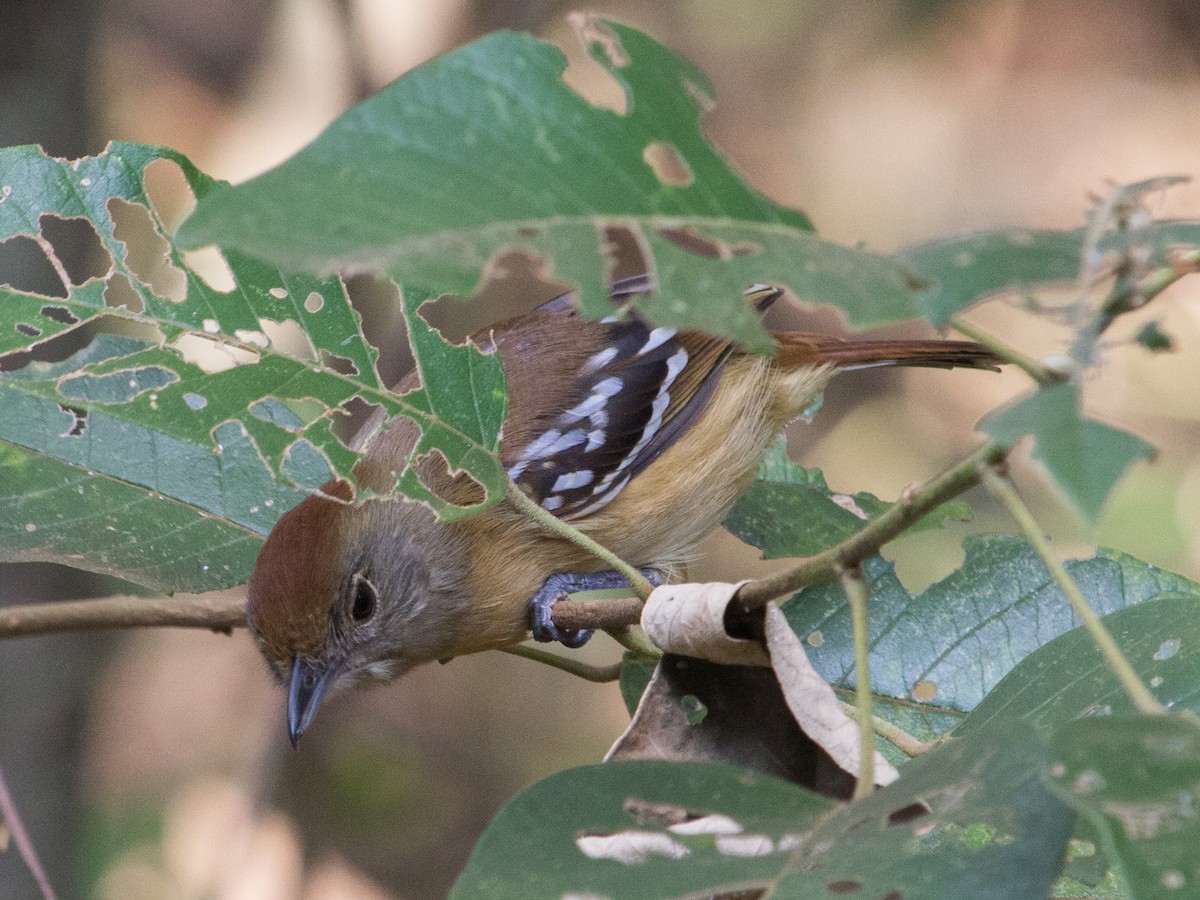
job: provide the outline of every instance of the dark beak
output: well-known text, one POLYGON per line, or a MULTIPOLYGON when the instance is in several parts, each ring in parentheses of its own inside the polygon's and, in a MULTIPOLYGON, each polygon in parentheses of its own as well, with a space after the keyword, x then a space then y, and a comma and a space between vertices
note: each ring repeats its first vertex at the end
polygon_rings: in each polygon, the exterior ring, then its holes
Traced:
POLYGON ((334 665, 311 665, 303 661, 298 653, 293 664, 288 697, 288 723, 289 737, 294 748, 298 745, 298 740, 311 724, 319 708, 322 698, 338 673, 338 667, 334 665))

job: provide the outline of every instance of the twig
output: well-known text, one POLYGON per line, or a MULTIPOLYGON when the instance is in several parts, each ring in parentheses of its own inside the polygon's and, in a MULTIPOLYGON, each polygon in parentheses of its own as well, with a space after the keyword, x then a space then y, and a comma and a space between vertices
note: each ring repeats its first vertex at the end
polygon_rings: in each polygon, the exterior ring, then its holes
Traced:
POLYGON ((1002 502, 1017 522, 1063 592, 1111 670, 1139 711, 1145 714, 1163 714, 1166 710, 1142 682, 1106 627, 1090 606, 1078 586, 1052 550, 1044 534, 1031 513, 1009 481, 1001 476, 989 465, 981 465, 981 475, 985 487, 1002 502))
POLYGON ((1147 273, 1135 281, 1124 281, 1115 285, 1103 305, 1103 312, 1115 318, 1118 314, 1142 307, 1168 287, 1185 276, 1200 271, 1200 248, 1174 252, 1170 257, 1167 264, 1147 273))
POLYGON ((9 792, 2 771, 0 771, 0 815, 7 826, 22 858, 32 874, 44 900, 55 900, 56 896, 43 869, 9 792))
POLYGON ((868 608, 869 590, 860 569, 856 566, 840 573, 840 580, 850 608, 855 656, 855 669, 856 687, 855 706, 858 712, 857 720, 859 724, 860 754, 856 784, 851 799, 859 799, 870 795, 874 790, 875 733, 873 727, 872 695, 870 686, 868 608))
POLYGON ((842 570, 857 565, 905 530, 913 523, 943 503, 977 484, 980 479, 979 466, 996 464, 1004 458, 1005 450, 992 445, 985 445, 954 467, 898 501, 880 516, 840 544, 802 560, 793 568, 777 575, 749 582, 741 588, 731 609, 739 608, 744 615, 771 600, 796 591, 809 584, 832 579, 842 570))
POLYGON ((624 575, 629 584, 642 599, 648 597, 654 586, 640 572, 594 540, 555 516, 537 504, 514 484, 510 481, 507 497, 515 506, 549 531, 574 543, 590 552, 606 563, 614 570, 624 575))
POLYGON ((610 636, 627 650, 646 656, 659 657, 663 655, 663 651, 652 643, 641 628, 633 625, 626 625, 616 628, 605 629, 610 636))
MULTIPOLYGON (((940 743, 941 739, 925 742, 920 740, 893 723, 877 716, 872 716, 871 720, 874 733, 884 738, 910 757, 915 757, 928 752, 933 749, 940 743)), ((859 720, 859 710, 854 704, 842 703, 842 707, 847 716, 857 721, 859 720)))
POLYGON ((1048 385, 1068 380, 1066 374, 1049 369, 1036 360, 1011 347, 969 322, 960 315, 950 317, 949 323, 951 327, 990 350, 1004 360, 1020 368, 1039 384, 1048 385))
POLYGON ((218 594, 178 595, 171 598, 152 598, 128 596, 0 607, 0 639, 58 632, 146 627, 192 627, 224 632, 246 625, 243 601, 239 598, 218 594))
POLYGON ((627 597, 609 600, 595 599, 573 599, 569 602, 555 604, 552 610, 552 621, 561 630, 577 631, 584 629, 594 629, 610 631, 628 626, 639 622, 643 603, 637 598, 627 597))
MULTIPOLYGON (((978 467, 982 464, 993 465, 1004 459, 1005 449, 987 444, 942 475, 934 479, 918 490, 902 498, 879 517, 841 543, 816 555, 802 559, 794 568, 777 575, 749 582, 741 588, 728 614, 732 619, 748 619, 769 600, 797 591, 810 584, 835 578, 845 569, 858 564, 905 530, 914 522, 943 503, 977 484, 980 478, 978 467)), ((600 628, 607 630, 624 625, 632 625, 640 620, 641 602, 631 598, 619 600, 577 600, 555 605, 552 618, 556 626, 567 629, 600 628)), ((747 630, 754 634, 758 623, 750 623, 747 630)))
POLYGON ((572 658, 560 655, 538 648, 522 644, 501 648, 503 652, 544 664, 592 682, 605 683, 617 680, 620 676, 621 664, 617 663, 606 666, 594 666, 572 658))

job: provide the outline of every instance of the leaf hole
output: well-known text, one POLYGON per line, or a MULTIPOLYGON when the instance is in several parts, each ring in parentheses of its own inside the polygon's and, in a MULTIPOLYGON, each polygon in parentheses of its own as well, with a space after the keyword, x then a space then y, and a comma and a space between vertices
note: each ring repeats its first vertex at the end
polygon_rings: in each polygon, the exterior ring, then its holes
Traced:
POLYGON ((79 319, 66 307, 51 305, 46 305, 39 310, 40 314, 46 318, 57 323, 67 325, 73 325, 78 323, 79 319))
POLYGON ((104 246, 99 234, 91 222, 81 217, 66 218, 50 214, 44 214, 39 219, 39 229, 44 239, 48 242, 71 282, 75 287, 93 279, 104 278, 113 267, 112 258, 104 246))
POLYGON ((323 357, 319 355, 310 338, 301 325, 294 319, 278 321, 260 317, 259 324, 266 339, 275 351, 294 359, 306 361, 323 361, 323 357))
POLYGON ((158 219, 167 230, 173 230, 194 208, 196 204, 194 193, 181 167, 173 160, 159 158, 149 163, 143 171, 142 184, 151 208, 158 219))
POLYGON ((690 167, 674 145, 668 142, 658 141, 647 145, 643 152, 643 159, 661 183, 671 187, 684 188, 694 184, 695 177, 690 167))
POLYGON ((357 365, 349 358, 334 354, 323 348, 319 350, 320 362, 325 366, 344 376, 356 376, 360 373, 357 365))
POLYGON ((68 291, 42 247, 33 239, 25 235, 18 235, 0 242, 0 285, 5 285, 16 291, 50 297, 67 298, 68 291))
POLYGON ((187 295, 187 275, 170 259, 171 247, 152 217, 150 211, 145 205, 130 202, 114 196, 106 202, 114 223, 113 236, 126 245, 124 265, 157 295, 172 302, 181 303, 187 295))
POLYGON ((1152 657, 1155 661, 1163 661, 1174 657, 1180 650, 1182 643, 1181 638, 1170 638, 1162 642, 1152 657))
POLYGON ((105 305, 112 308, 122 307, 135 314, 143 313, 145 308, 141 295, 136 291, 128 277, 122 273, 113 271, 106 280, 104 294, 105 305))
POLYGON ((392 280, 377 278, 368 274, 359 274, 345 278, 344 287, 349 301, 361 317, 363 333, 367 340, 379 353, 376 363, 379 379, 385 385, 394 386, 405 373, 412 370, 414 363, 408 339, 399 287, 392 280))
POLYGON ((304 302, 304 309, 310 314, 315 314, 319 312, 323 309, 325 302, 324 298, 318 291, 313 291, 309 293, 304 302))
POLYGON ((609 275, 611 283, 618 284, 627 279, 633 279, 642 276, 652 279, 651 261, 653 256, 640 230, 624 225, 607 225, 604 230, 605 250, 610 264, 609 275))
POLYGON ((27 323, 17 323, 15 326, 15 330, 20 334, 27 337, 31 337, 35 338, 41 335, 42 331, 36 327, 27 323))
POLYGON ((344 403, 339 411, 341 414, 334 420, 333 427, 334 434, 347 448, 356 452, 363 450, 367 442, 384 423, 386 419, 386 412, 381 405, 371 403, 356 395, 344 403))
POLYGON ((685 808, 670 804, 653 802, 633 797, 625 799, 623 808, 626 813, 633 817, 636 823, 641 826, 652 825, 667 827, 691 821, 702 818, 703 814, 691 812, 685 808))
POLYGON ((236 279, 223 253, 215 245, 195 250, 185 251, 181 254, 184 264, 203 281, 205 285, 215 292, 225 294, 232 293, 237 287, 236 279))
POLYGON ((564 84, 592 106, 624 116, 628 113, 629 100, 625 87, 613 74, 612 69, 624 67, 629 61, 619 40, 609 27, 592 15, 578 13, 567 16, 578 40, 578 45, 565 48, 568 64, 562 76, 564 84))
POLYGON ((53 364, 61 362, 90 346, 97 336, 103 334, 121 335, 138 341, 157 342, 162 341, 162 334, 156 326, 120 317, 101 315, 78 324, 68 323, 74 325, 64 330, 54 330, 49 337, 25 349, 10 352, 0 357, 0 372, 11 372, 19 370, 30 364, 53 364))
POLYGON ((225 341, 190 332, 182 335, 169 346, 177 352, 184 361, 196 366, 207 374, 214 374, 259 361, 259 353, 233 345, 225 341))
POLYGON ((425 322, 440 333, 443 339, 455 345, 461 345, 472 335, 484 330, 490 325, 539 308, 551 310, 561 307, 570 308, 573 304, 571 284, 551 279, 549 262, 543 257, 524 249, 501 251, 489 258, 482 268, 480 285, 468 299, 447 294, 421 305, 420 314, 425 322), (563 302, 552 308, 547 306, 547 301, 556 301, 561 298, 563 302))
POLYGON ((87 426, 88 414, 86 410, 64 405, 59 403, 59 409, 64 413, 72 417, 71 425, 63 432, 61 436, 66 437, 77 437, 82 436, 85 431, 87 426))
POLYGON ((924 802, 918 800, 892 811, 887 815, 886 823, 888 827, 909 823, 929 814, 933 811, 930 806, 924 802))
POLYGON ((452 470, 446 457, 441 451, 435 449, 416 457, 414 468, 418 478, 424 487, 444 501, 460 508, 465 509, 482 504, 486 499, 486 488, 465 469, 452 470))
POLYGON ((727 245, 723 242, 706 236, 693 226, 660 226, 656 229, 660 235, 682 249, 686 251, 707 259, 719 259, 726 260, 731 258, 732 254, 727 245))

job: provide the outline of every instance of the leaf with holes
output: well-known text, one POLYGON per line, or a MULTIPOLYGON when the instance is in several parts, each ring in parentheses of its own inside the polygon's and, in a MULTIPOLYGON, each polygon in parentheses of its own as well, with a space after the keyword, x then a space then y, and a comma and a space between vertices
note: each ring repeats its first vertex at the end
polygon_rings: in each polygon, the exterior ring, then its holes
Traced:
MULTIPOLYGON (((1086 632, 1078 627, 1038 649, 1009 672, 959 726, 955 734, 966 734, 983 728, 1000 727, 1018 718, 1048 736, 1057 728, 1078 718, 1136 713, 1134 706, 1086 632)), ((1167 592, 1134 606, 1106 615, 1103 621, 1141 680, 1168 709, 1200 712, 1200 585, 1193 585, 1189 592, 1167 592)))
POLYGON ((1185 716, 1121 716, 1087 719, 1065 725, 1053 738, 1048 754, 1047 781, 1063 800, 1087 818, 1099 834, 1107 856, 1122 876, 1134 898, 1196 897, 1200 889, 1200 876, 1193 860, 1200 841, 1200 733, 1200 725, 1185 716))
MULTIPOLYGON (((946 325, 952 316, 973 303, 1004 291, 1027 290, 1037 285, 1075 282, 1080 270, 1087 233, 1083 228, 1071 230, 1003 229, 941 239, 901 251, 896 258, 925 283, 914 299, 921 314, 938 327, 946 325)), ((1103 236, 1097 249, 1101 255, 1107 251, 1135 252, 1141 267, 1168 265, 1171 251, 1180 246, 1200 247, 1200 223, 1187 221, 1156 221, 1132 234, 1113 230, 1103 236)))
MULTIPOLYGON (((966 554, 962 567, 918 596, 903 587, 890 564, 876 557, 863 568, 871 589, 870 639, 872 688, 878 695, 878 713, 918 736, 927 737, 950 730, 1029 654, 1080 624, 1039 557, 1022 538, 974 535, 964 542, 966 554)), ((849 611, 840 585, 833 583, 806 588, 783 607, 796 632, 808 643, 810 656, 818 671, 837 688, 848 689, 854 685, 854 658, 849 611)), ((1200 597, 1200 587, 1184 578, 1122 554, 1110 553, 1066 563, 1093 608, 1102 615, 1176 593, 1200 597)))
MULTIPOLYGON (((178 154, 159 148, 114 143, 103 155, 71 162, 49 158, 37 148, 0 149, 0 246, 35 248, 50 279, 0 288, 0 441, 7 459, 24 468, 40 456, 39 477, 51 481, 56 504, 10 508, 10 527, 0 531, 0 559, 52 559, 169 589, 195 590, 243 582, 251 571, 253 547, 286 509, 333 475, 349 476, 358 454, 335 434, 333 422, 357 402, 380 407, 386 418, 406 414, 422 427, 420 451, 437 449, 454 469, 466 469, 496 501, 508 484, 495 453, 505 410, 503 374, 497 357, 444 343, 414 312, 421 297, 409 296, 410 335, 423 374, 438 390, 399 397, 379 384, 375 349, 367 343, 340 280, 287 275, 233 252, 225 255, 234 288, 220 291, 196 274, 172 243, 145 186, 152 166, 173 168, 198 198, 216 185, 178 154), (106 261, 87 275, 63 263, 54 244, 66 223, 81 224, 106 261), (99 526, 127 542, 120 553, 91 532, 99 526), (213 558, 222 542, 240 546, 230 562, 213 558), (454 402, 453 387, 471 384, 469 403, 454 402), (190 529, 197 543, 169 539, 190 529), (135 504, 137 495, 157 503, 135 504), (88 498, 81 507, 70 494, 88 498)), ((422 493, 444 517, 469 513, 425 492, 409 468, 399 472, 401 488, 422 493)), ((16 267, 0 273, 4 282, 21 281, 16 267)))
POLYGON ((514 798, 500 811, 476 846, 452 897, 537 898, 584 896, 656 898, 742 894, 814 898, 850 895, 928 900, 972 896, 1019 900, 1045 895, 1060 863, 1071 815, 1039 780, 1044 754, 1039 739, 1018 729, 1003 735, 989 734, 940 748, 908 764, 901 780, 861 801, 840 805, 785 782, 726 766, 657 762, 621 762, 570 770, 547 779, 514 798))
POLYGON ((701 113, 713 100, 705 77, 680 56, 627 26, 576 16, 579 38, 619 85, 625 99, 622 111, 592 105, 563 82, 563 53, 526 35, 498 32, 422 66, 344 114, 310 145, 271 172, 204 198, 179 231, 185 246, 231 246, 293 270, 367 269, 443 291, 467 294, 475 288, 490 260, 517 250, 550 260, 554 276, 578 285, 584 312, 600 318, 613 312, 605 287, 610 279, 610 238, 637 249, 659 290, 635 302, 657 324, 703 326, 762 350, 771 346, 741 292, 753 282, 768 281, 788 286, 804 301, 837 304, 857 326, 913 317, 910 279, 904 268, 885 256, 820 241, 802 213, 775 204, 747 185, 702 135, 701 113))

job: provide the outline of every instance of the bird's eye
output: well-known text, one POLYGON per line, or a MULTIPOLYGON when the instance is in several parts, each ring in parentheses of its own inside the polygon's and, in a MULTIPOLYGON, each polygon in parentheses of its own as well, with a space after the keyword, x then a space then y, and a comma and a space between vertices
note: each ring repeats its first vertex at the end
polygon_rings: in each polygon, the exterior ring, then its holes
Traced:
POLYGON ((363 576, 355 576, 354 595, 350 613, 353 620, 358 623, 362 623, 368 620, 374 615, 377 604, 377 594, 376 590, 369 580, 363 576))

